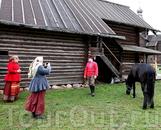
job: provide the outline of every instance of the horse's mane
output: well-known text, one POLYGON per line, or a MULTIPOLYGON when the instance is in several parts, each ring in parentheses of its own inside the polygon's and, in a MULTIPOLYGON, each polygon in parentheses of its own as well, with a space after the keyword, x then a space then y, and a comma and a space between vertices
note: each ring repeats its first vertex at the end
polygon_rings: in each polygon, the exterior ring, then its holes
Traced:
POLYGON ((132 67, 128 75, 126 82, 128 83, 132 83, 133 79, 134 81, 133 71, 135 67, 139 65, 139 63, 135 63, 132 67))
POLYGON ((149 83, 154 82, 155 78, 155 72, 153 68, 150 64, 142 63, 137 63, 133 65, 130 71, 126 80, 126 83, 130 85, 135 82, 139 82, 143 80, 145 78, 148 82, 151 81, 151 82, 149 83), (154 79, 151 79, 152 78, 154 79))

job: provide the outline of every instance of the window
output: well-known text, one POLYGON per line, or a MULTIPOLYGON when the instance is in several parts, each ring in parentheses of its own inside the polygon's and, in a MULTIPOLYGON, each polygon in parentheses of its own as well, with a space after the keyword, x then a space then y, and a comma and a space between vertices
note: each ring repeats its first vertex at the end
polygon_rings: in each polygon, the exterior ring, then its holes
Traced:
POLYGON ((7 55, 8 57, 8 51, 0 51, 0 55, 7 55))

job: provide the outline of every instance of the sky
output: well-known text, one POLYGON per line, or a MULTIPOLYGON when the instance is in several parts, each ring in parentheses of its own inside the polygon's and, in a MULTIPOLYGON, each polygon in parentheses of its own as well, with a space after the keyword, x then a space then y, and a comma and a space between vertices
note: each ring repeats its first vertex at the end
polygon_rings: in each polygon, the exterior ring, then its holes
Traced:
POLYGON ((160 30, 161 30, 161 14, 160 16, 161 8, 161 0, 151 0, 153 1, 149 0, 106 0, 114 3, 117 3, 123 5, 129 6, 131 10, 137 14, 137 10, 139 9, 139 6, 143 11, 142 15, 144 20, 145 21, 151 26, 155 29, 160 30))

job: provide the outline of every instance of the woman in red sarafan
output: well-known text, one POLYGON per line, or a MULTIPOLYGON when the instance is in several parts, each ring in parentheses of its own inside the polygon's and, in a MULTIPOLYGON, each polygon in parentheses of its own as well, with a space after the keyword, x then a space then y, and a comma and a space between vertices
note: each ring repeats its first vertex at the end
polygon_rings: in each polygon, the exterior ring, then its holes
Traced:
POLYGON ((21 71, 18 63, 19 59, 17 55, 13 55, 15 56, 11 56, 11 59, 10 57, 9 62, 7 66, 8 72, 5 77, 4 79, 6 82, 4 88, 2 99, 5 101, 10 102, 14 101, 19 97, 20 89, 20 82, 21 80, 20 75, 21 71))

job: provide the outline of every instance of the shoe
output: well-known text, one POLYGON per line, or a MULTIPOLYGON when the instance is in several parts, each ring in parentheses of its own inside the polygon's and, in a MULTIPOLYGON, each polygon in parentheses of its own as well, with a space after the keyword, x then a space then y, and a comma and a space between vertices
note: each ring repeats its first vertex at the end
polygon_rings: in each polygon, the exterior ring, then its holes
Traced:
POLYGON ((93 97, 96 95, 93 93, 90 95, 93 97))
POLYGON ((14 101, 18 100, 18 98, 15 98, 14 101))
POLYGON ((35 118, 35 112, 31 112, 31 118, 35 118))
POLYGON ((46 116, 42 116, 42 114, 38 114, 40 115, 35 115, 35 118, 38 119, 42 119, 46 118, 46 116))
POLYGON ((14 101, 8 100, 7 101, 8 103, 12 103, 14 101))

